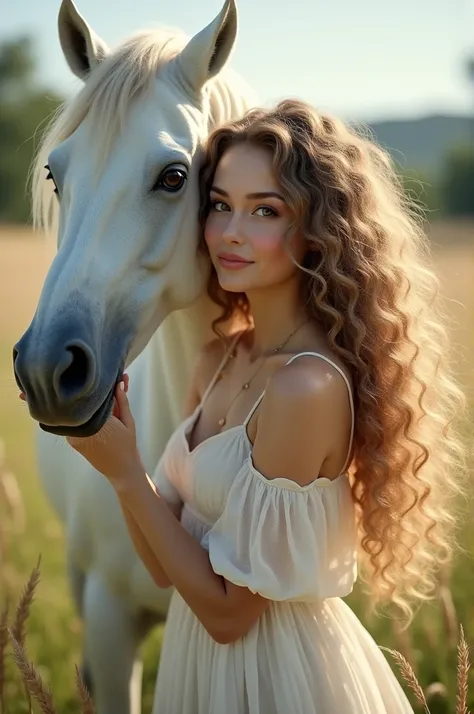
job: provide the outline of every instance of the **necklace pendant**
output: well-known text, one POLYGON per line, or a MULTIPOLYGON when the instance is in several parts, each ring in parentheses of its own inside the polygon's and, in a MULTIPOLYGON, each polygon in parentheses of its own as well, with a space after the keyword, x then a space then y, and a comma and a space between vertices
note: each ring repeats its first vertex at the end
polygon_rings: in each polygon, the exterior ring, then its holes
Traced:
POLYGON ((221 427, 225 425, 226 421, 227 420, 223 417, 218 420, 218 425, 221 427))
POLYGON ((244 384, 243 384, 242 388, 243 390, 247 390, 249 388, 249 384, 248 382, 244 384))

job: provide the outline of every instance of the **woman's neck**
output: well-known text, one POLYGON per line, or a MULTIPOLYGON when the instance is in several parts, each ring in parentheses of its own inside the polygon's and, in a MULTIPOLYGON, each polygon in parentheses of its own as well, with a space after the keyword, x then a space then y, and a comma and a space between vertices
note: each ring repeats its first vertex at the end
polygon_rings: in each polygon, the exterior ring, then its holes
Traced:
POLYGON ((279 347, 291 334, 295 330, 308 319, 300 299, 299 286, 295 279, 286 283, 247 293, 250 306, 250 311, 254 324, 250 348, 250 356, 253 361, 279 347))

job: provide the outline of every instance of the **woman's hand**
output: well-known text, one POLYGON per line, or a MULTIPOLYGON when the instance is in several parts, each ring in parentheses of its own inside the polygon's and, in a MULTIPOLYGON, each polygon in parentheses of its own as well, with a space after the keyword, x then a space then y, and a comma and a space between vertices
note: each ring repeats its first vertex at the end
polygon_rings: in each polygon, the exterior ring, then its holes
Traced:
MULTIPOLYGON (((93 467, 106 476, 114 487, 121 487, 141 473, 145 478, 145 471, 138 452, 136 440, 135 422, 129 406, 127 395, 129 379, 125 373, 122 380, 116 387, 113 411, 104 426, 96 435, 89 437, 65 437, 71 447, 89 461, 93 467)), ((20 398, 24 400, 24 395, 20 393, 20 398)))

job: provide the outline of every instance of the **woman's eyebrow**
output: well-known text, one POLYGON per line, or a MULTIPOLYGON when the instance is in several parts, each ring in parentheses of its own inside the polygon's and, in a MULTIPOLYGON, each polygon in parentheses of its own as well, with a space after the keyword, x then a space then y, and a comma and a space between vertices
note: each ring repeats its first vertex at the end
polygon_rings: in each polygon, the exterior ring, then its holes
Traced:
MULTIPOLYGON (((279 193, 272 191, 265 191, 263 192, 256 192, 248 194, 244 197, 251 199, 260 199, 272 197, 284 201, 285 199, 279 193)), ((218 193, 224 197, 228 197, 230 195, 226 191, 214 185, 211 187, 211 191, 218 193)))

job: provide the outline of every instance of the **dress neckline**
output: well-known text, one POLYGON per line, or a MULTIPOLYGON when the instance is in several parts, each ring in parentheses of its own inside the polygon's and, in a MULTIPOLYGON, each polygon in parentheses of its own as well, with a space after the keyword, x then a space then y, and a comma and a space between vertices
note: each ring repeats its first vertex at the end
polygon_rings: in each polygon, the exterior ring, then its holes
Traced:
POLYGON ((301 492, 308 491, 319 486, 323 487, 332 486, 348 480, 348 473, 346 469, 333 478, 318 475, 315 479, 303 487, 292 480, 281 477, 273 479, 269 479, 256 469, 253 462, 252 454, 253 444, 248 435, 247 430, 247 425, 243 423, 235 425, 217 433, 213 434, 200 442, 192 449, 190 449, 188 437, 188 432, 193 429, 195 423, 201 411, 202 406, 198 405, 192 414, 184 420, 181 426, 180 432, 182 439, 182 443, 186 457, 192 459, 196 453, 213 441, 230 433, 242 434, 249 453, 247 457, 249 468, 259 480, 271 487, 282 488, 282 483, 288 490, 301 492))
POLYGON ((190 447, 189 437, 194 431, 198 419, 202 411, 202 404, 199 404, 191 415, 184 420, 183 427, 181 431, 187 456, 192 456, 199 450, 201 446, 217 438, 223 436, 229 432, 240 430, 243 430, 247 444, 250 448, 254 447, 248 435, 246 425, 245 423, 238 424, 211 435, 200 442, 193 448, 190 447))

